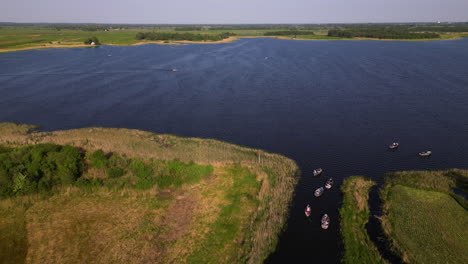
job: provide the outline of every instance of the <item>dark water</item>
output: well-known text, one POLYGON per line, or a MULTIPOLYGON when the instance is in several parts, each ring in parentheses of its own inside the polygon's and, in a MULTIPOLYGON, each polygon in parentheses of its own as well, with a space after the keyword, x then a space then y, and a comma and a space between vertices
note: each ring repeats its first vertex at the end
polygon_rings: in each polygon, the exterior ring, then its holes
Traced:
MULTIPOLYGON (((219 139, 283 154, 297 161, 304 173, 298 185, 287 229, 282 236, 277 250, 267 262, 272 263, 297 263, 306 259, 331 263, 339 262, 342 247, 339 237, 338 209, 342 197, 338 185, 318 199, 313 197, 313 190, 324 184, 327 176, 332 176, 339 185, 349 175, 365 175, 379 181, 384 172, 407 169, 441 169, 454 167, 467 168, 468 146, 468 39, 430 42, 324 41, 304 41, 261 39, 245 39, 233 43, 208 45, 113 47, 104 46, 88 49, 58 49, 27 51, 0 54, 0 121, 12 121, 42 125, 45 130, 49 130, 97 126, 137 128, 162 133, 219 139), (329 230, 320 230, 320 216, 325 213, 329 214, 332 222, 329 230), (314 179, 310 173, 315 166, 325 168, 325 175, 314 179), (400 149, 395 152, 386 151, 386 145, 394 141, 400 142, 400 149), (426 159, 417 158, 417 153, 429 149, 433 151, 433 157, 426 159), (303 209, 309 202, 313 211, 309 220, 304 217, 303 209), (177 72, 167 71, 177 67, 177 72)), ((379 203, 375 197, 370 203, 379 203)))

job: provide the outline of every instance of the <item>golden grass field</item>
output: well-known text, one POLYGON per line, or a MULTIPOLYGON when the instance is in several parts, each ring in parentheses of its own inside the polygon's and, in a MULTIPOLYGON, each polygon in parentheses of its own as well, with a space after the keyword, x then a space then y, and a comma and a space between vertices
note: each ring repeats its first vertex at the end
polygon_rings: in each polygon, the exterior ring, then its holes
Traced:
MULTIPOLYGON (((258 161, 257 150, 209 139, 185 138, 169 135, 163 135, 137 130, 105 128, 89 128, 50 132, 34 132, 34 126, 0 122, 0 145, 9 147, 45 143, 76 146, 89 152, 101 149, 107 153, 114 153, 127 158, 137 158, 149 162, 177 159, 181 161, 213 166, 213 172, 197 183, 165 188, 154 187, 144 190, 126 188, 114 189, 103 186, 90 190, 69 186, 57 189, 51 197, 37 194, 0 200, 0 262, 5 263, 261 263, 275 249, 279 234, 286 222, 286 218, 299 171, 294 161, 279 155, 263 152, 261 162, 258 161)), ((105 172, 98 169, 88 169, 81 177, 92 178, 105 177, 105 172)))

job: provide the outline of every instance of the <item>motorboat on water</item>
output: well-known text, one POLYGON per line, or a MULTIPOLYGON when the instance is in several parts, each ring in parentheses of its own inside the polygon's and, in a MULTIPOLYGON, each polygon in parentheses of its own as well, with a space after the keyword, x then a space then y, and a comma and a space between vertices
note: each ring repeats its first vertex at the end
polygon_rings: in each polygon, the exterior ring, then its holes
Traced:
POLYGON ((317 168, 319 169, 314 169, 313 172, 314 177, 315 176, 319 176, 323 171, 323 169, 321 168, 317 168))
POLYGON ((319 188, 314 191, 314 195, 317 197, 321 196, 322 195, 324 191, 324 187, 321 187, 319 188))
POLYGON ((332 178, 330 178, 326 181, 325 185, 325 189, 329 190, 330 189, 332 188, 333 184, 334 183, 332 178))
POLYGON ((305 209, 305 214, 308 218, 310 216, 311 212, 311 208, 309 204, 308 204, 305 209))
POLYGON ((390 149, 397 149, 399 145, 399 143, 395 142, 391 143, 388 147, 390 149))
POLYGON ((324 214, 321 220, 321 225, 322 229, 328 229, 330 223, 330 219, 328 215, 326 214, 324 214))
POLYGON ((179 70, 175 68, 174 68, 170 70, 173 72, 177 72, 179 70))
POLYGON ((427 157, 431 156, 432 152, 430 151, 426 151, 424 152, 420 152, 418 155, 421 157, 427 157))

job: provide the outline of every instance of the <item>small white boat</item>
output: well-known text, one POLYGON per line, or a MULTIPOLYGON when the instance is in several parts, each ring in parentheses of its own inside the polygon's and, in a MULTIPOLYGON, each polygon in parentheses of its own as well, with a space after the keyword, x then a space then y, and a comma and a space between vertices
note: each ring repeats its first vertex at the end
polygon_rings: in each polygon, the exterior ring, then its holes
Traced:
POLYGON ((390 149, 397 149, 399 145, 399 144, 400 143, 394 142, 387 147, 390 149))
POLYGON ((318 176, 323 172, 322 168, 317 168, 319 169, 315 169, 314 168, 313 173, 314 176, 318 176))
POLYGON ((323 194, 324 190, 324 189, 325 188, 321 187, 319 188, 314 191, 314 195, 317 197, 321 196, 323 194))
POLYGON ((333 184, 334 183, 332 178, 330 178, 326 181, 325 188, 326 189, 328 190, 332 188, 333 184))
POLYGON ((432 152, 430 151, 426 151, 424 152, 420 152, 418 155, 422 157, 427 157, 431 156, 432 152))
POLYGON ((324 214, 321 220, 321 225, 322 229, 328 229, 330 223, 330 219, 328 215, 326 214, 324 214))
POLYGON ((308 204, 305 209, 305 214, 308 218, 310 216, 311 212, 311 208, 309 204, 308 204))
POLYGON ((174 68, 170 70, 173 72, 177 72, 179 70, 175 68, 174 68))

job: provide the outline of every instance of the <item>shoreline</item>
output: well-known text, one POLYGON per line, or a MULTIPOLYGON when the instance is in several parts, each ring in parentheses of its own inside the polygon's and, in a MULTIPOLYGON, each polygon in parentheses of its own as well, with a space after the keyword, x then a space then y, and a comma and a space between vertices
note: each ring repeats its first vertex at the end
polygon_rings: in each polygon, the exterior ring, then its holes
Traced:
MULTIPOLYGON (((332 38, 328 39, 324 38, 296 38, 284 36, 232 36, 222 40, 216 41, 188 41, 184 40, 180 41, 168 41, 167 43, 164 41, 141 41, 133 43, 127 44, 120 44, 106 43, 100 45, 111 46, 137 46, 150 44, 163 45, 174 45, 197 44, 218 44, 235 42, 235 41, 246 38, 269 38, 287 40, 317 41, 387 41, 414 41, 418 42, 423 41, 432 41, 455 40, 466 38, 462 36, 458 35, 449 38, 431 39, 386 39, 364 38, 332 38)), ((26 47, 16 48, 12 48, 0 49, 0 53, 4 53, 11 52, 27 50, 36 50, 52 48, 91 48, 97 46, 92 46, 84 44, 42 44, 42 45, 26 47)))

